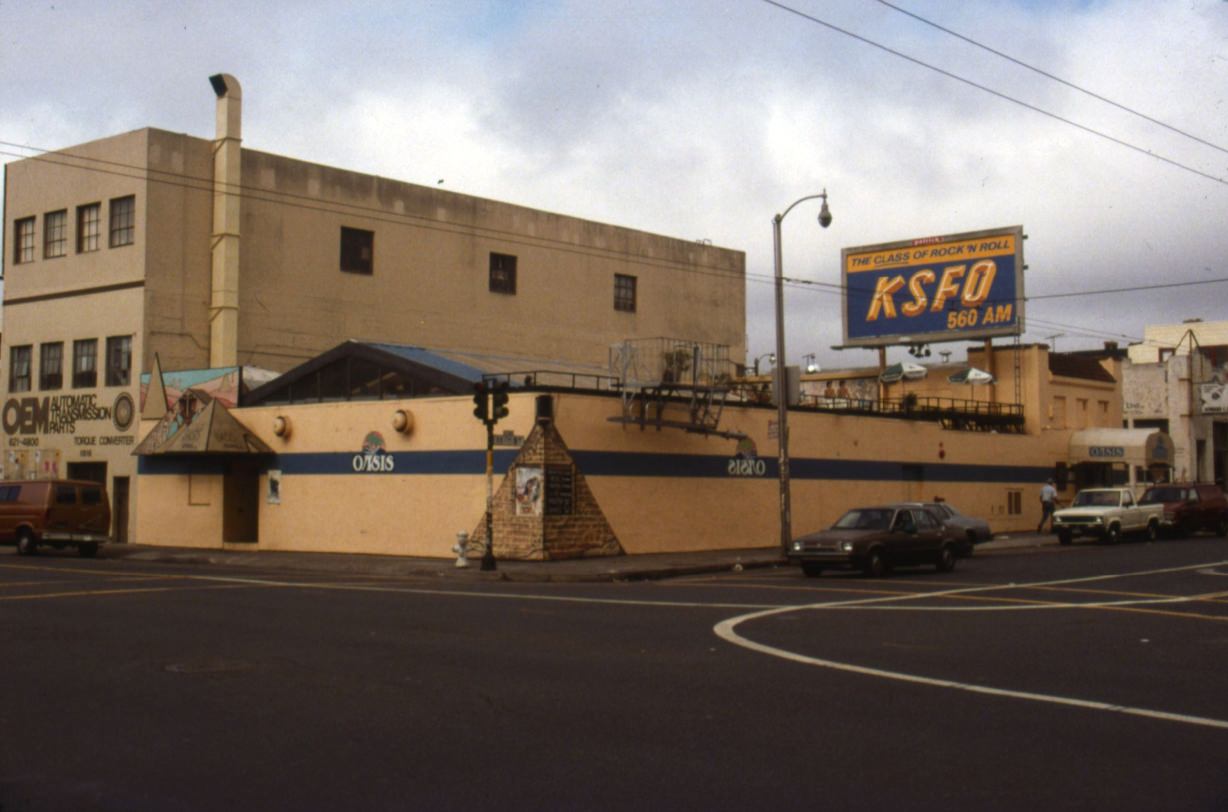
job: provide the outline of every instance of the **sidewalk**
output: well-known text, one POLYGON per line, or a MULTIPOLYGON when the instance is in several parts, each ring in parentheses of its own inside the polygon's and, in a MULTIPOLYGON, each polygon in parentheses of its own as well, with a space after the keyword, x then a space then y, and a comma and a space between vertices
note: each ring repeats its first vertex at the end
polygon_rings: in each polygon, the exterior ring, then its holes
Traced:
MULTIPOLYGON (((495 571, 481 571, 479 559, 470 559, 468 568, 456 568, 454 558, 420 558, 334 553, 242 551, 161 547, 138 545, 108 545, 99 553, 102 558, 152 562, 206 564, 262 570, 398 577, 425 576, 465 581, 606 582, 662 579, 681 576, 787 565, 776 547, 578 559, 558 561, 497 561, 495 571)), ((1057 544, 1056 536, 1031 533, 1011 533, 977 546, 976 555, 1015 549, 1057 544)))

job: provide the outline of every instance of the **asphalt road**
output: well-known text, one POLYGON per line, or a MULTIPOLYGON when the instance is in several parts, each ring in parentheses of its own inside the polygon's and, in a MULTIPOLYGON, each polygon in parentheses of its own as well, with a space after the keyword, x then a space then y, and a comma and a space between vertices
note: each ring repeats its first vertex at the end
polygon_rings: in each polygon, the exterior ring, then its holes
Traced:
POLYGON ((876 582, 849 573, 809 579, 789 568, 622 584, 441 583, 437 580, 298 573, 45 555, 27 559, 0 548, 0 810, 395 809, 788 809, 1228 809, 1228 541, 1203 539, 1004 551, 963 560, 953 574, 903 570, 876 582))

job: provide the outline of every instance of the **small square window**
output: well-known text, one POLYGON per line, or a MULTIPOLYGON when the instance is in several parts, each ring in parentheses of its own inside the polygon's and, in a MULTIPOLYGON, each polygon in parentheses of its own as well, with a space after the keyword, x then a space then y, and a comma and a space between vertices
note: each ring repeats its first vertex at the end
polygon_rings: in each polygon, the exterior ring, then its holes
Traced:
POLYGON ((134 196, 110 200, 110 247, 116 247, 133 244, 135 233, 135 200, 134 196))
POLYGON ((96 367, 97 349, 97 339, 87 339, 74 341, 73 348, 73 388, 94 388, 97 384, 97 371, 96 367))
POLYGON ((490 292, 515 295, 516 289, 517 257, 510 255, 490 253, 489 288, 490 292))
POLYGON ((106 348, 107 363, 106 372, 106 386, 125 386, 130 383, 131 373, 131 336, 108 337, 106 348))
POLYGON ((635 312, 637 304, 636 293, 637 278, 631 275, 615 274, 614 283, 614 310, 629 312, 635 312))
POLYGON ((67 255, 67 210, 62 210, 46 214, 44 218, 44 258, 61 257, 67 255))
POLYGON ((359 229, 341 227, 340 266, 341 271, 350 273, 373 274, 373 232, 359 229))
POLYGON ((63 342, 54 342, 52 343, 45 343, 40 346, 40 390, 57 390, 62 388, 63 380, 62 368, 63 364, 63 342))
POLYGON ((101 207, 99 203, 77 207, 77 253, 83 253, 97 251, 100 247, 100 231, 101 207))
POLYGON ((35 217, 20 218, 14 222, 14 241, 13 246, 14 250, 13 257, 14 264, 20 264, 34 261, 35 239, 35 217))
POLYGON ((10 353, 10 370, 9 389, 10 393, 31 391, 31 371, 32 349, 30 345, 12 347, 10 353))

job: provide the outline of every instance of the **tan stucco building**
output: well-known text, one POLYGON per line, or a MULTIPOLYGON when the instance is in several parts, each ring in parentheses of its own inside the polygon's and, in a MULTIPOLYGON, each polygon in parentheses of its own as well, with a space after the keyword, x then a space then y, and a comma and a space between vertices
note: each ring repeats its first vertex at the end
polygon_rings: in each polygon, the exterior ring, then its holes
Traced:
POLYGON ((725 346, 731 359, 745 355, 745 260, 744 253, 286 158, 241 147, 241 90, 232 76, 213 76, 218 130, 213 140, 149 128, 6 164, 4 202, 4 477, 73 475, 107 480, 116 504, 116 536, 124 540, 134 485, 139 379, 158 359, 165 370, 247 367, 284 371, 350 338, 550 359, 577 369, 607 370, 610 345, 632 337, 673 336, 725 346))

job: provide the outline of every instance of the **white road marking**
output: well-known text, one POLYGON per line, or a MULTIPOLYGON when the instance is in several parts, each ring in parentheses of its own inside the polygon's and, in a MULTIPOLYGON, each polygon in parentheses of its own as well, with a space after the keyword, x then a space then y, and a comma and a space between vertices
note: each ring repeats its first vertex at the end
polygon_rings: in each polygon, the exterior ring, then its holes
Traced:
MULTIPOLYGON (((929 593, 924 596, 915 595, 822 603, 764 610, 725 620, 713 627, 717 636, 734 645, 756 652, 798 663, 867 676, 979 694, 1074 707, 1228 730, 1228 720, 1223 720, 1091 700, 1007 689, 886 670, 813 657, 753 641, 738 634, 736 628, 745 622, 795 611, 838 608, 875 603, 895 602, 923 597, 934 597, 1017 588, 1022 589, 1063 584, 1088 582, 1188 570, 1197 570, 1209 565, 1198 565, 1053 581, 958 589, 929 593)), ((1220 562, 1209 566, 1218 567, 1228 562, 1220 562)))

